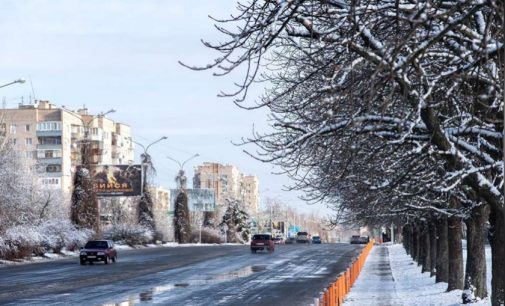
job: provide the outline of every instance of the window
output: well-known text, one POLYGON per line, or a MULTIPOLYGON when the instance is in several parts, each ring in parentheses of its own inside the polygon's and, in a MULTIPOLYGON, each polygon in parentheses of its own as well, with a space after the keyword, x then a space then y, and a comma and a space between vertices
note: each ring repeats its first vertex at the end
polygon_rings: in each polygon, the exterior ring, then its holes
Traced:
POLYGON ((55 164, 51 164, 46 167, 46 172, 52 173, 57 172, 61 172, 61 165, 55 164))
POLYGON ((61 157, 61 150, 37 150, 37 158, 43 159, 46 158, 57 158, 61 157))
POLYGON ((37 124, 37 131, 57 131, 61 130, 61 122, 57 121, 49 121, 45 122, 41 122, 37 124))
POLYGON ((16 134, 16 126, 15 124, 11 124, 10 127, 10 133, 12 134, 16 134))
POLYGON ((30 131, 30 124, 26 124, 25 127, 25 131, 28 132, 30 131))
POLYGON ((60 183, 60 179, 58 178, 45 178, 41 179, 42 184, 45 185, 56 185, 60 183))
POLYGON ((8 140, 10 144, 15 145, 16 145, 17 141, 17 139, 15 138, 11 138, 8 140))
POLYGON ((39 144, 44 145, 61 145, 61 137, 39 137, 38 140, 39 144))
POLYGON ((25 157, 28 158, 33 158, 34 156, 34 151, 25 151, 25 157))
POLYGON ((25 145, 28 146, 32 145, 32 138, 26 138, 25 141, 25 145))

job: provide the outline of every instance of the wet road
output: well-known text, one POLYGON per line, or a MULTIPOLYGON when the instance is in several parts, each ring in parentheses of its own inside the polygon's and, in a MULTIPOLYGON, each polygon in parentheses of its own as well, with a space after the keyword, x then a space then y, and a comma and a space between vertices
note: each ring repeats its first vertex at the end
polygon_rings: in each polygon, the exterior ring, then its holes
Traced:
POLYGON ((322 245, 279 245, 273 254, 251 254, 247 246, 201 246, 166 248, 155 248, 124 251, 120 251, 117 263, 107 265, 99 264, 80 266, 77 258, 16 266, 0 267, 0 305, 147 305, 151 304, 166 305, 308 305, 330 281, 334 280, 337 274, 345 269, 352 258, 360 252, 362 246, 346 244, 324 244, 322 245))

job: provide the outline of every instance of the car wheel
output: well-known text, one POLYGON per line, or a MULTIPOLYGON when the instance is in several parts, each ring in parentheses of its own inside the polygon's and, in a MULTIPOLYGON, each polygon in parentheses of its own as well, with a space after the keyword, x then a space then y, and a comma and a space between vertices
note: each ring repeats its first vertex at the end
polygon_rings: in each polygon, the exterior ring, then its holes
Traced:
POLYGON ((80 260, 80 264, 83 265, 85 265, 86 261, 85 263, 85 260, 80 260))
POLYGON ((251 249, 251 253, 255 254, 256 252, 256 250, 255 249, 251 249))
POLYGON ((109 263, 108 260, 109 259, 108 256, 105 256, 104 259, 104 264, 108 264, 109 263))
POLYGON ((115 263, 117 259, 117 256, 115 256, 112 258, 112 262, 115 263))

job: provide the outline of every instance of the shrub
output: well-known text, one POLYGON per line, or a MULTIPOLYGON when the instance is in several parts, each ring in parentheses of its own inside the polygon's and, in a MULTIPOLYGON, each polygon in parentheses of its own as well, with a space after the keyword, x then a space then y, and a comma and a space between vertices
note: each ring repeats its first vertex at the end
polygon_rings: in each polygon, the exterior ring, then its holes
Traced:
POLYGON ((10 260, 26 258, 33 254, 41 256, 48 251, 59 252, 64 247, 70 250, 74 249, 79 246, 84 244, 94 233, 90 230, 78 230, 67 220, 50 219, 37 226, 21 225, 8 228, 0 241, 0 258, 10 260))
POLYGON ((135 225, 129 224, 117 224, 111 226, 104 231, 104 238, 118 242, 121 242, 131 246, 140 245, 145 245, 153 240, 153 232, 148 228, 144 226, 136 224, 135 225))
MULTIPOLYGON (((220 235, 220 231, 213 228, 207 227, 203 227, 201 232, 202 238, 202 243, 218 243, 218 244, 223 242, 223 238, 221 234, 220 235)), ((195 242, 198 242, 200 231, 196 231, 192 233, 197 236, 195 238, 195 242)))

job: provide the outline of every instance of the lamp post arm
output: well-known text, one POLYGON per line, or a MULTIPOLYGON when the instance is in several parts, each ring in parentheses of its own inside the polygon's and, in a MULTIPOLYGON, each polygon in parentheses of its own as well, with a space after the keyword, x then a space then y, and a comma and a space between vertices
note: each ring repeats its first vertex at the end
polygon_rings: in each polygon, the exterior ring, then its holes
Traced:
POLYGON ((175 162, 179 165, 180 169, 181 171, 183 167, 183 164, 182 164, 177 160, 174 159, 169 156, 166 156, 167 158, 175 162))
POLYGON ((146 147, 142 144, 136 141, 132 140, 132 142, 138 145, 143 148, 144 152, 144 154, 148 154, 147 153, 146 147))
POLYGON ((159 139, 153 142, 147 146, 145 150, 147 154, 147 150, 153 145, 159 142, 168 138, 169 137, 164 136, 159 139))
POLYGON ((182 170, 185 164, 189 161, 195 158, 201 156, 198 154, 196 154, 194 155, 183 162, 181 166, 181 170, 182 170))

